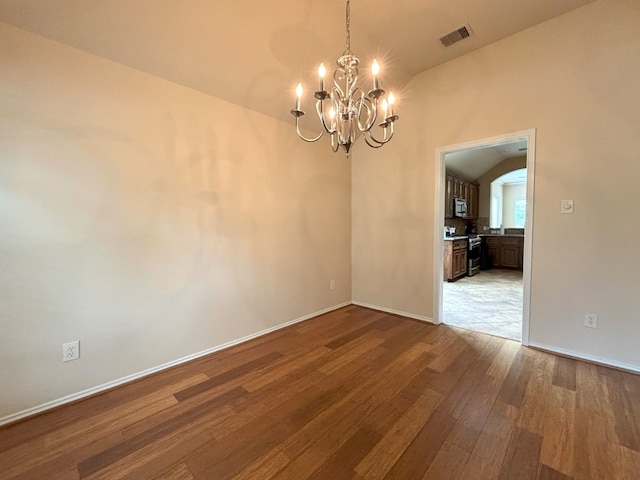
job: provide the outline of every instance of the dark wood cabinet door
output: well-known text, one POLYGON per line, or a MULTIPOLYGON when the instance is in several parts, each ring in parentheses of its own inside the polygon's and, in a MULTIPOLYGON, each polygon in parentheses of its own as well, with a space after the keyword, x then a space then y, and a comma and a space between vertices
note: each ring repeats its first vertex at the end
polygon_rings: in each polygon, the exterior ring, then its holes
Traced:
POLYGON ((518 267, 519 270, 523 270, 524 256, 524 238, 520 238, 518 246, 519 246, 518 267))
POLYGON ((487 253, 489 257, 491 266, 494 268, 499 268, 502 266, 501 261, 501 239, 498 237, 493 237, 489 236, 484 238, 485 244, 486 242, 487 253))
POLYGON ((491 261, 491 267, 498 268, 502 266, 501 259, 501 249, 500 245, 488 245, 488 255, 491 261))
POLYGON ((454 242, 448 241, 444 241, 444 259, 443 257, 444 264, 444 280, 449 281, 454 278, 453 263, 453 254, 452 243, 454 242))
POLYGON ((445 218, 453 218, 453 177, 450 175, 446 175, 445 188, 445 218))
POLYGON ((470 184, 469 188, 468 207, 468 213, 469 217, 474 218, 478 218, 479 214, 479 186, 474 184, 470 184))
POLYGON ((470 194, 470 184, 467 182, 462 182, 461 189, 461 198, 464 198, 468 205, 470 194))
POLYGON ((501 265, 504 267, 518 269, 520 262, 519 258, 520 256, 520 248, 516 245, 503 245, 501 255, 501 265))
POLYGON ((467 240, 456 240, 454 241, 445 241, 444 252, 444 281, 453 281, 467 274, 467 240))
POLYGON ((461 251, 461 264, 460 275, 464 277, 467 273, 467 258, 468 260, 467 253, 467 249, 465 245, 465 249, 461 251))
POLYGON ((466 250, 458 250, 454 252, 453 259, 454 267, 453 265, 454 273, 454 277, 457 278, 463 276, 466 272, 466 250))

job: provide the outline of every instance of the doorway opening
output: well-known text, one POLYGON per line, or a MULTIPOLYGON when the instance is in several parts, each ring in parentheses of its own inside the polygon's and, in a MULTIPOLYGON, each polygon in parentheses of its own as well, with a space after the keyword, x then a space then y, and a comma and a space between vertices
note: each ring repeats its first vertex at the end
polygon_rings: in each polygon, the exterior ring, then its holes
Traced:
POLYGON ((529 341, 529 319, 535 154, 535 128, 480 140, 443 147, 436 149, 434 287, 434 323, 443 323, 514 339, 527 346, 529 341))

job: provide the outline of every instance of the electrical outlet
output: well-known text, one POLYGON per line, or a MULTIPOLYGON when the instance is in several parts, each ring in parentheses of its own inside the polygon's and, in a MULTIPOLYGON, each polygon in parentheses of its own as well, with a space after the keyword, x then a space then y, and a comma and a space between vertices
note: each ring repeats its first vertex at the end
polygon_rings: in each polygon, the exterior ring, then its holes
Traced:
POLYGON ((79 346, 79 341, 71 341, 73 342, 63 343, 63 362, 71 361, 74 360, 79 359, 80 355, 79 346))
POLYGON ((336 288, 336 284, 335 280, 331 280, 330 283, 330 290, 335 290, 336 288))
POLYGON ((597 328, 598 319, 598 315, 594 313, 586 313, 584 316, 584 326, 586 327, 593 328, 597 328))

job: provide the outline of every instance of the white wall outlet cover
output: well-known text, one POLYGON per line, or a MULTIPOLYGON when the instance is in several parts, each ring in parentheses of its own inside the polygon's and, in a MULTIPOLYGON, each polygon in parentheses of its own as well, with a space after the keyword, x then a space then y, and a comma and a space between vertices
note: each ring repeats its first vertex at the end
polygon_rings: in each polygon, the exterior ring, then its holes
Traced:
POLYGON ((561 213, 564 214, 572 214, 574 211, 574 201, 571 199, 567 200, 562 200, 561 203, 561 213))
POLYGON ((593 328, 597 328, 598 320, 598 315, 594 313, 588 313, 584 315, 584 324, 586 327, 593 328))
POLYGON ((63 343, 63 362, 65 362, 78 359, 80 356, 79 345, 79 341, 71 341, 73 342, 63 343))

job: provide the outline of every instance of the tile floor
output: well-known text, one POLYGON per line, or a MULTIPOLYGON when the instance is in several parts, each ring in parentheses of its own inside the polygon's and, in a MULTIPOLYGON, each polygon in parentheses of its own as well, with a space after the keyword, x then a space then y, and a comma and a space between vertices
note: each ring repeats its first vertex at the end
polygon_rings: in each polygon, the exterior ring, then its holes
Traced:
POLYGON ((521 271, 493 269, 480 272, 472 277, 465 277, 453 283, 444 282, 443 295, 443 320, 446 324, 521 341, 522 326, 523 284, 521 271))

